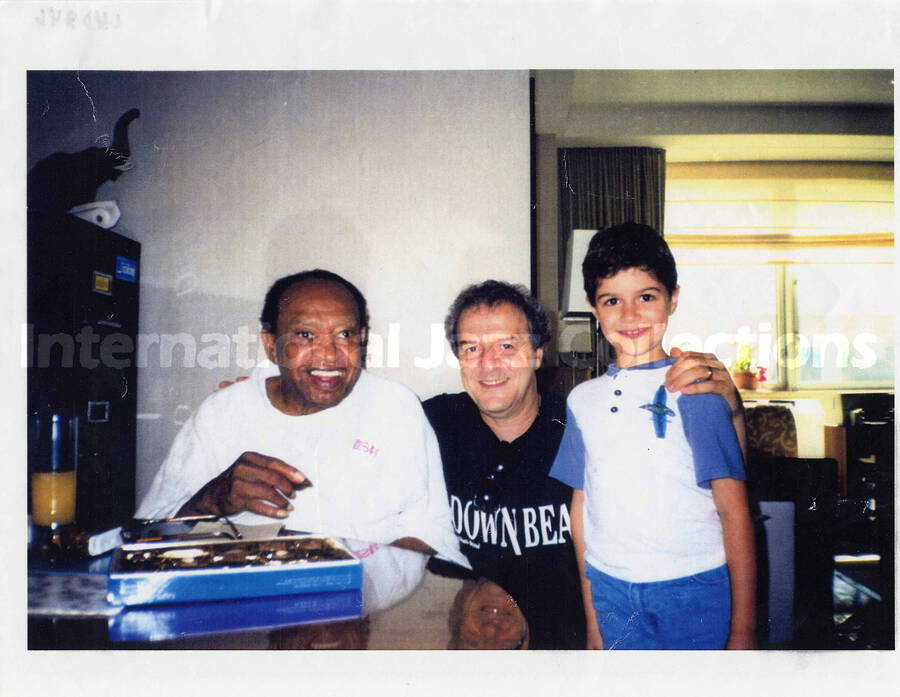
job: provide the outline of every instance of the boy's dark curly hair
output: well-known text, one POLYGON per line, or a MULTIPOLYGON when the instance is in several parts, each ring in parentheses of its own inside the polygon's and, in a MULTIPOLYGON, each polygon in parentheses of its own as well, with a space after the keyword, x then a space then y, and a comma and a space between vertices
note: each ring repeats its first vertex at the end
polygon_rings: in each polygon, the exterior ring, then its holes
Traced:
POLYGON ((610 277, 623 270, 639 268, 654 276, 666 289, 671 297, 677 285, 677 273, 674 259, 668 246, 661 235, 653 227, 631 222, 610 227, 599 231, 591 238, 588 250, 582 265, 584 287, 590 306, 594 305, 595 294, 600 281, 610 277))

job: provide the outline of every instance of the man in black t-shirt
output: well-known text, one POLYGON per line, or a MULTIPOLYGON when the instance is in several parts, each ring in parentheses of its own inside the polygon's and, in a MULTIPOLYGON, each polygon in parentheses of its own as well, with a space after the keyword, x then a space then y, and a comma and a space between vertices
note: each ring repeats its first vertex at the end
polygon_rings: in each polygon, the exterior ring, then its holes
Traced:
MULTIPOLYGON (((452 304, 445 322, 446 337, 459 361, 464 393, 439 395, 424 402, 424 409, 438 437, 453 521, 461 549, 473 566, 473 572, 432 557, 427 567, 434 573, 456 576, 474 575, 489 579, 507 590, 526 616, 530 634, 529 649, 585 649, 583 597, 571 535, 569 511, 572 490, 548 475, 565 427, 565 402, 561 396, 538 392, 536 373, 551 335, 546 314, 523 287, 491 280, 464 289, 452 304)), ((733 409, 739 434, 744 433, 739 399, 725 367, 711 355, 687 354, 669 371, 674 389, 722 393, 733 409)))
MULTIPOLYGON (((584 615, 568 511, 572 490, 547 476, 563 434, 565 409, 563 398, 538 393, 536 375, 545 345, 550 337, 547 317, 535 300, 516 287, 493 280, 464 290, 451 307, 446 324, 447 337, 459 361, 465 393, 438 395, 423 404, 438 437, 454 525, 464 554, 469 558, 475 574, 497 583, 511 595, 526 615, 531 635, 530 648, 585 648, 584 615)), ((436 573, 451 574, 462 572, 460 568, 433 558, 428 567, 436 573)))
MULTIPOLYGON (((482 420, 477 406, 466 393, 438 395, 425 403, 425 410, 438 436, 453 520, 462 551, 468 558, 476 575, 494 581, 511 595, 527 618, 532 636, 531 648, 585 648, 582 596, 571 536, 568 510, 572 489, 547 476, 560 442, 565 414, 564 399, 551 395, 542 397, 540 410, 529 429, 511 443, 501 441, 482 420), (478 503, 493 488, 496 506, 478 503), (486 478, 502 463, 506 470, 492 481, 486 478)), ((443 574, 466 573, 460 568, 432 557, 428 569, 443 574)))

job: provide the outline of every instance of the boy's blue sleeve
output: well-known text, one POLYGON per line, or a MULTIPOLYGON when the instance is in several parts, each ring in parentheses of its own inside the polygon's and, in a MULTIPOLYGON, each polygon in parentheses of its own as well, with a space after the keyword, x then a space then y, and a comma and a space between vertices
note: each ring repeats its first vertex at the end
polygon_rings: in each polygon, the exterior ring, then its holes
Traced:
POLYGON ((584 489, 584 481, 585 449, 581 432, 574 416, 567 405, 566 414, 566 424, 562 440, 555 459, 548 476, 556 478, 573 489, 584 489))
POLYGON ((721 396, 714 394, 699 394, 695 395, 682 395, 677 399, 686 438, 692 450, 697 485, 708 490, 712 479, 722 478, 745 480, 742 452, 732 422, 731 413, 726 401, 721 396))

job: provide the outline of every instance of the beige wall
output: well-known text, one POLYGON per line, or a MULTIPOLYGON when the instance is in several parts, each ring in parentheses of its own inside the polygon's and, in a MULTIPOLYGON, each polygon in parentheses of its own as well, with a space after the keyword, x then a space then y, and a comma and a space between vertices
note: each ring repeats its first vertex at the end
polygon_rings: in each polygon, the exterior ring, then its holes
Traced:
POLYGON ((111 128, 118 115, 135 105, 143 112, 131 129, 135 169, 100 189, 98 199, 117 199, 123 216, 116 230, 143 243, 140 320, 145 349, 139 374, 138 497, 144 492, 181 424, 222 378, 247 374, 257 351, 258 316, 266 289, 276 277, 306 268, 323 267, 345 275, 362 289, 371 304, 373 372, 404 382, 422 396, 461 389, 456 368, 432 358, 432 325, 441 325, 448 304, 464 284, 494 277, 529 283, 529 139, 528 72, 463 72, 81 73, 86 90, 72 91, 72 104, 60 109, 53 97, 63 86, 47 87, 49 111, 42 108, 45 95, 33 95, 29 126, 29 163, 56 150, 79 151, 111 128))

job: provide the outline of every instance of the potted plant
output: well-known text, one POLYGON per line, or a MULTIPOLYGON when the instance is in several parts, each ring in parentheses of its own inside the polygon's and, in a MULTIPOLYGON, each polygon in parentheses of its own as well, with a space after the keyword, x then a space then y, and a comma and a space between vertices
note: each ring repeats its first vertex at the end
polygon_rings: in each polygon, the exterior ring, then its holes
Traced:
POLYGON ((755 390, 758 388, 758 383, 766 381, 765 371, 765 367, 758 365, 754 366, 752 360, 752 350, 749 345, 744 344, 739 347, 731 370, 735 385, 740 389, 755 390))

